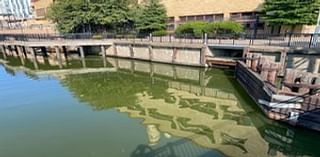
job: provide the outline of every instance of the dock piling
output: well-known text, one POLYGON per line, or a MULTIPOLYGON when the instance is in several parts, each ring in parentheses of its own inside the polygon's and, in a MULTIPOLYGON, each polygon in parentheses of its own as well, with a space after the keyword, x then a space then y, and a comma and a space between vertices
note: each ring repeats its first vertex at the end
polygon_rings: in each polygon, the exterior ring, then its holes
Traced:
POLYGON ((34 67, 37 71, 39 68, 37 61, 36 55, 35 51, 33 47, 29 47, 29 51, 31 52, 32 59, 34 66, 34 67))
POLYGON ((4 46, 1 46, 1 48, 2 54, 4 59, 8 59, 7 58, 4 46))
POLYGON ((106 51, 105 46, 101 45, 101 51, 103 60, 103 64, 105 68, 107 66, 106 55, 106 51))
POLYGON ((21 61, 22 65, 25 65, 24 56, 22 50, 20 46, 16 46, 17 51, 21 61))
POLYGON ((82 62, 83 68, 86 68, 85 55, 83 46, 81 46, 79 47, 81 60, 82 62))
POLYGON ((56 46, 55 49, 58 62, 60 70, 61 69, 63 68, 62 65, 62 59, 61 55, 60 48, 56 46))

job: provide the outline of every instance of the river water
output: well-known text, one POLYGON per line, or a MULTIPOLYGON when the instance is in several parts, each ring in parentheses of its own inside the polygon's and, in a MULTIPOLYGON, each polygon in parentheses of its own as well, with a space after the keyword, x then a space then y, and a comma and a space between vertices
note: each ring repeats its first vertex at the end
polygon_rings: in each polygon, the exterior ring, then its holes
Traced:
MULTIPOLYGON (((116 68, 116 71, 93 73, 77 74, 35 75, 32 70, 27 71, 16 68, 22 65, 21 60, 9 56, 7 65, 0 65, 0 157, 209 157, 232 156, 238 157, 245 156, 251 157, 278 156, 320 156, 320 137, 319 133, 293 127, 267 119, 255 104, 238 84, 234 78, 232 70, 213 69, 204 69, 120 59, 107 58, 107 64, 103 64, 102 59, 90 58, 86 60, 86 68, 116 68)), ((78 70, 84 68, 81 61, 72 60, 64 63, 64 68, 78 70)), ((52 65, 50 61, 44 61, 36 67, 41 70, 47 70, 58 69, 57 65, 52 65)), ((25 68, 34 69, 34 63, 25 60, 25 68)))

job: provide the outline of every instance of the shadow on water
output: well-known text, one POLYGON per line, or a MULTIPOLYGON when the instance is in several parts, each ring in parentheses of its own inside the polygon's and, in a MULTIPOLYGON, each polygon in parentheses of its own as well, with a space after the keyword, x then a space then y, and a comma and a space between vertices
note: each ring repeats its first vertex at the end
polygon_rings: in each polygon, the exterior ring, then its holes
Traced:
POLYGON ((205 148, 199 147, 194 147, 194 145, 189 141, 185 140, 181 139, 183 140, 179 140, 172 142, 168 143, 165 145, 156 149, 148 145, 140 145, 131 153, 130 157, 216 157, 221 156, 220 153, 205 148))
MULTIPOLYGON (((147 135, 150 143, 155 145, 161 140, 160 132, 185 139, 169 143, 164 146, 156 147, 149 145, 140 145, 131 153, 131 157, 157 157, 194 156, 198 157, 219 156, 220 152, 228 156, 320 156, 320 151, 318 147, 320 137, 318 133, 293 127, 267 119, 251 99, 236 81, 232 70, 206 69, 170 65, 112 58, 107 58, 108 66, 117 68, 117 72, 109 73, 95 73, 76 75, 67 75, 60 78, 62 84, 79 100, 86 103, 96 110, 116 109, 120 112, 126 113, 132 118, 143 118, 143 125, 147 127, 147 135), (191 142, 199 145, 190 149, 191 142)), ((19 64, 13 61, 9 59, 11 65, 19 64)), ((8 72, 14 75, 14 71, 8 69, 8 72)), ((93 67, 102 66, 100 64, 93 67)))

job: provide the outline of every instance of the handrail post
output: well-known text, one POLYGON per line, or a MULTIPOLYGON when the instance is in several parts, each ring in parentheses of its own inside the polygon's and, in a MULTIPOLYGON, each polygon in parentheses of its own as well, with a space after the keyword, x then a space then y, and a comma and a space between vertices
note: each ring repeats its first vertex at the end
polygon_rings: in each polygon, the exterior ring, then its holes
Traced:
POLYGON ((152 42, 153 42, 153 36, 151 32, 149 35, 149 41, 152 42))
POLYGON ((236 35, 235 33, 233 36, 233 45, 235 45, 235 41, 236 35))
POLYGON ((311 48, 314 36, 314 34, 311 34, 309 44, 309 48, 311 48))
POLYGON ((289 35, 288 46, 289 48, 291 46, 292 34, 293 36, 292 31, 289 35))
POLYGON ((203 42, 206 46, 208 43, 208 34, 206 33, 204 33, 204 40, 203 42))

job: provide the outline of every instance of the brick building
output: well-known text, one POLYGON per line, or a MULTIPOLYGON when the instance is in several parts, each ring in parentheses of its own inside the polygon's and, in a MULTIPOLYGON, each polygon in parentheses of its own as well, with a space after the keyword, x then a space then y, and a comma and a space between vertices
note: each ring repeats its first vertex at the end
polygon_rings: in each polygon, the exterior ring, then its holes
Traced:
MULTIPOLYGON (((167 11, 168 18, 167 23, 167 30, 173 31, 179 25, 191 21, 216 21, 231 20, 239 22, 243 24, 247 32, 250 32, 257 28, 259 32, 267 33, 271 32, 275 33, 288 31, 290 28, 285 26, 276 28, 270 28, 266 26, 263 20, 259 19, 257 14, 261 8, 264 0, 161 0, 161 3, 166 7, 167 11)), ((49 5, 55 0, 31 0, 31 6, 33 9, 33 19, 28 22, 31 28, 37 28, 49 30, 54 30, 54 25, 48 21, 47 17, 46 17, 49 5)), ((314 26, 297 26, 295 32, 305 32, 309 33, 314 32, 315 29, 314 26)), ((143 0, 137 0, 140 2, 143 0)))
MULTIPOLYGON (((264 22, 259 18, 258 13, 261 9, 264 2, 264 0, 200 0, 161 0, 162 4, 167 8, 168 22, 167 26, 168 30, 173 30, 179 25, 191 21, 207 21, 209 22, 214 21, 218 21, 229 20, 236 21, 243 24, 247 32, 250 32, 257 28, 259 32, 269 33, 273 32, 274 33, 284 32, 290 30, 290 27, 284 27, 286 26, 271 28, 266 26, 264 22)), ((314 32, 316 26, 297 26, 294 32, 304 32, 309 33, 314 32)))
POLYGON ((55 0, 31 0, 31 7, 33 11, 32 14, 32 20, 30 20, 29 19, 28 24, 31 29, 39 29, 40 31, 43 30, 49 32, 54 32, 55 29, 53 24, 48 20, 47 15, 48 9, 50 6, 54 1, 55 0))

